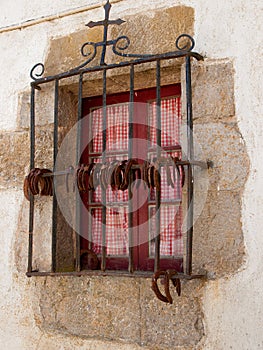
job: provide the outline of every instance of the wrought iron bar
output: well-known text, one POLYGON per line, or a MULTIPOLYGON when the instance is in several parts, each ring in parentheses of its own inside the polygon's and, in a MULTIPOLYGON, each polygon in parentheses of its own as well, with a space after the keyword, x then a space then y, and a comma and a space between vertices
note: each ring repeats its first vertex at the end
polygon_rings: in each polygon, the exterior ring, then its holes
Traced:
MULTIPOLYGON (((197 166, 205 169, 210 168, 214 165, 213 164, 211 161, 191 161, 193 162, 185 161, 177 161, 176 164, 178 165, 189 166, 187 165, 197 166)), ((42 177, 46 177, 61 176, 74 173, 74 167, 68 167, 70 168, 65 170, 59 171, 55 171, 50 173, 46 173, 42 174, 42 177)), ((132 164, 131 169, 141 169, 142 166, 138 164, 137 165, 133 165, 132 164)), ((166 162, 163 162, 161 161, 159 162, 160 166, 166 165, 166 162)), ((119 152, 115 152, 118 153, 119 155, 119 152)))
MULTIPOLYGON (((30 120, 30 169, 33 169, 35 166, 35 88, 32 84, 31 87, 31 99, 30 120)), ((30 199, 29 218, 29 235, 28 256, 28 266, 27 270, 28 272, 32 272, 33 249, 33 240, 34 218, 34 197, 31 193, 30 195, 30 199)))
POLYGON ((32 271, 33 250, 33 238, 34 220, 34 198, 32 194, 30 195, 30 199, 29 218, 29 236, 28 255, 28 267, 27 271, 30 272, 32 271))
MULTIPOLYGON (((103 71, 103 127, 103 143, 102 148, 103 146, 102 162, 104 163, 106 159, 107 139, 106 140, 107 134, 107 83, 106 78, 107 72, 105 68, 103 71)), ((106 270, 106 256, 107 252, 106 241, 106 225, 107 221, 106 216, 106 189, 102 189, 102 205, 103 203, 102 212, 102 255, 101 266, 101 270, 104 271, 106 270)))
POLYGON ((187 121, 187 157, 189 162, 187 176, 188 189, 187 194, 187 226, 186 249, 186 274, 191 275, 192 271, 192 254, 193 232, 193 209, 194 185, 194 181, 192 168, 191 163, 194 158, 193 135, 193 123, 192 100, 191 77, 191 62, 190 57, 186 57, 185 68, 186 66, 186 87, 187 121))
MULTIPOLYGON (((128 209, 128 220, 129 242, 129 264, 128 269, 130 273, 134 273, 134 249, 133 232, 134 228, 133 221, 133 208, 132 197, 131 184, 132 176, 130 172, 129 176, 128 197, 128 204, 129 202, 128 209)), ((128 125, 129 129, 128 152, 128 159, 132 159, 133 151, 133 133, 134 123, 133 125, 134 117, 134 65, 131 65, 130 70, 130 88, 129 119, 129 123, 128 125)))
MULTIPOLYGON (((79 277, 82 276, 104 276, 125 277, 134 278, 138 277, 143 278, 147 278, 152 277, 152 272, 146 271, 136 271, 132 274, 126 271, 120 271, 116 270, 116 271, 109 270, 105 271, 91 270, 82 270, 84 271, 76 272, 77 271, 71 272, 54 272, 56 273, 48 272, 44 272, 34 271, 25 274, 29 277, 37 276, 39 277, 54 276, 75 276, 79 277)), ((177 273, 176 278, 178 278, 184 280, 204 279, 208 277, 206 273, 202 274, 197 274, 187 275, 183 273, 177 273)))
MULTIPOLYGON (((81 125, 80 121, 82 117, 82 106, 83 84, 83 74, 79 74, 78 95, 78 113, 77 117, 78 121, 77 133, 76 158, 78 164, 81 156, 80 152, 81 146, 81 125)), ((76 254, 75 267, 76 271, 80 271, 81 268, 80 263, 80 234, 81 226, 80 228, 81 216, 81 198, 80 198, 78 193, 76 193, 76 216, 77 230, 75 233, 76 254)))
MULTIPOLYGON (((83 67, 79 68, 78 67, 66 72, 61 73, 53 76, 49 76, 41 78, 36 78, 41 75, 33 72, 39 67, 45 66, 41 63, 36 64, 32 69, 30 75, 33 80, 32 84, 36 86, 49 82, 53 81, 55 79, 61 80, 62 79, 78 75, 81 73, 86 73, 95 72, 103 70, 109 70, 114 69, 120 67, 126 67, 132 65, 130 64, 137 65, 156 61, 157 59, 161 60, 172 59, 187 57, 193 57, 199 61, 204 59, 203 56, 195 52, 194 52, 184 50, 180 51, 174 51, 166 53, 154 55, 151 56, 147 55, 145 57, 134 60, 116 63, 117 64, 109 64, 106 66, 99 66, 84 68, 83 67)), ((43 75, 44 73, 44 68, 43 69, 43 75)))
MULTIPOLYGON (((161 155, 161 112, 161 73, 160 60, 157 60, 156 65, 156 127, 156 141, 157 145, 156 152, 157 159, 159 159, 161 155)), ((161 189, 156 189, 156 195, 155 218, 155 250, 154 271, 159 270, 160 266, 160 221, 161 217, 160 212, 161 208, 160 203, 161 205, 161 189)), ((160 180, 160 167, 158 164, 158 176, 160 180)))
MULTIPOLYGON (((55 190, 55 184, 56 180, 54 178, 53 195, 52 217, 52 272, 56 272, 57 246, 57 214, 58 208, 55 190)), ((53 167, 55 170, 56 159, 58 151, 58 114, 59 92, 59 80, 55 80, 55 89, 54 94, 55 92, 54 105, 54 128, 53 149, 53 167)))
POLYGON ((31 86, 31 101, 30 120, 30 169, 33 169, 35 166, 35 88, 32 84, 31 86))

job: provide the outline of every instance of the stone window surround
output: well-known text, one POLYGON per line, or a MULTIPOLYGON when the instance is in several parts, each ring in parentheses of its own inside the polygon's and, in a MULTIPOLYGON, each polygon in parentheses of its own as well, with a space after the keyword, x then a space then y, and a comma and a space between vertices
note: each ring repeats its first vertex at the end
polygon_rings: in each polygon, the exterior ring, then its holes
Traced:
MULTIPOLYGON (((223 117, 226 124, 233 125, 235 111, 233 105, 233 84, 231 80, 233 77, 233 72, 232 63, 228 60, 215 61, 211 60, 204 64, 194 62, 193 67, 193 96, 200 94, 202 98, 202 103, 196 103, 194 98, 194 114, 195 122, 197 128, 204 122, 211 121, 210 115, 214 114, 216 121, 222 122, 223 117), (200 91, 201 86, 207 86, 204 91, 207 92, 207 96, 211 97, 211 91, 219 98, 213 113, 208 103, 204 103, 204 95, 200 91), (209 84, 205 73, 213 74, 213 69, 217 76, 211 77, 220 85, 219 89, 215 88, 209 89, 209 84), (221 72, 229 75, 230 81, 224 80, 219 78, 221 72), (222 98, 226 99, 223 102, 222 98)), ((77 109, 76 105, 77 85, 73 79, 69 79, 60 86, 59 125, 59 134, 60 142, 75 122, 77 109), (66 125, 63 120, 67 120, 66 125)), ((178 64, 178 59, 176 63, 169 61, 167 65, 163 65, 161 71, 161 85, 167 85, 182 82, 182 96, 184 99, 184 70, 181 65, 183 61, 178 64)), ((129 87, 129 76, 124 68, 117 71, 111 70, 108 78, 107 91, 110 94, 120 92, 128 91, 129 87)), ((39 107, 43 115, 37 120, 37 133, 40 132, 40 145, 45 136, 46 132, 50 133, 52 129, 52 120, 50 110, 45 110, 47 103, 53 97, 49 97, 48 86, 46 91, 42 91, 41 94, 46 95, 39 107)), ((155 86, 155 73, 150 64, 145 64, 143 68, 136 73, 135 90, 151 87, 155 86)), ((101 93, 101 78, 98 73, 94 73, 92 79, 84 81, 83 90, 83 97, 98 95, 101 93)), ((39 151, 37 155, 37 159, 43 166, 52 167, 52 162, 48 153, 52 154, 51 150, 52 146, 45 145, 45 160, 39 158, 41 153, 39 151)), ((51 49, 55 47, 61 39, 55 39, 51 44, 50 49, 45 66, 47 66, 47 74, 51 73, 54 66, 54 60, 51 54, 51 49)), ((74 257, 74 252, 65 255, 70 256, 70 264, 64 262, 67 260, 62 252, 62 262, 61 269, 71 270, 73 265, 74 257)), ((67 237, 71 247, 74 240, 71 233, 67 237)), ((62 227, 61 232, 65 231, 65 224, 61 223, 62 227)), ((106 59, 112 59, 110 53, 106 59)), ((172 9, 172 13, 177 11, 177 8, 172 9)), ((185 110, 183 109, 183 117, 185 118, 185 110)), ((68 249, 61 250, 68 253, 68 249)), ((184 109, 184 100, 182 104, 184 109)), ((61 260, 59 256, 57 260, 61 260)), ((205 268, 204 264, 201 268, 205 268)), ((65 44, 68 44, 66 39, 65 44)), ((213 80, 212 84, 216 83, 213 80)), ((208 158, 213 160, 213 157, 208 158)), ((183 10, 179 7, 181 12, 183 10)), ((65 245, 64 242, 61 246, 65 245)), ((50 136, 48 138, 50 142, 50 136)))
MULTIPOLYGON (((195 128, 200 128, 205 123, 205 129, 208 125, 208 122, 210 118, 209 103, 207 105, 202 102, 202 109, 201 104, 196 103, 195 96, 200 93, 200 86, 197 79, 206 79, 200 80, 205 92, 209 94, 211 89, 206 89, 207 81, 205 74, 208 73, 208 75, 215 74, 216 81, 218 82, 218 74, 225 73, 231 74, 232 69, 229 61, 225 62, 219 61, 217 62, 211 61, 206 63, 193 64, 193 94, 194 98, 193 103, 194 108, 195 128)), ((76 122, 76 97, 77 85, 71 82, 66 86, 61 86, 60 91, 60 117, 59 129, 60 140, 62 140, 67 131, 76 122), (63 122, 67 119, 67 125, 63 122)), ((221 104, 220 98, 226 98, 223 94, 224 84, 218 89, 223 92, 213 91, 217 95, 219 99, 214 107, 216 121, 223 125, 227 124, 233 128, 234 116, 234 111, 231 102, 231 89, 227 93, 227 104, 221 104), (226 113, 230 113, 228 118, 226 113), (224 122, 221 118, 224 117, 224 122)), ((172 83, 177 83, 182 80, 182 99, 184 95, 184 67, 170 65, 162 68, 162 85, 168 85, 172 83)), ((129 75, 122 74, 109 77, 108 93, 123 92, 128 90, 129 75)), ((135 89, 146 87, 154 87, 155 78, 154 71, 150 68, 139 72, 136 80, 135 89)), ((94 80, 84 82, 84 97, 88 96, 87 92, 91 92, 97 96, 101 86, 101 80, 96 75, 94 80), (93 87, 92 91, 90 86, 93 87)), ((71 270, 73 265, 74 257, 74 252, 66 255, 70 256, 71 263, 65 263, 66 259, 65 254, 61 251, 58 253, 63 255, 61 269, 63 271, 66 265, 66 270, 71 270)), ((44 166, 44 162, 47 167, 52 167, 52 161, 45 151, 45 161, 38 159, 44 166)), ((209 176, 211 176, 212 185, 215 181, 214 177, 217 167, 213 170, 209 171, 209 176)), ((73 243, 72 233, 70 230, 70 239, 68 236, 68 241, 73 243)), ((61 222, 62 228, 61 232, 65 232, 65 226, 61 222)), ((208 159, 214 159, 213 155, 205 157, 208 159)), ((185 119, 185 111, 183 107, 182 114, 185 119)), ((49 153, 52 154, 52 145, 50 147, 49 153)), ((196 241, 198 234, 195 234, 195 241, 196 241)), ((40 128, 43 132, 44 125, 40 128)), ((203 270, 206 265, 201 265, 203 270)), ((44 104, 48 101, 44 98, 44 104)), ((243 178, 242 171, 240 180, 243 178)), ((38 151, 38 158, 41 154, 38 151)), ((65 248, 62 251, 68 252, 65 248)), ((44 106, 40 106, 41 111, 44 106)), ((204 130, 200 130, 202 135, 204 130)), ((199 267, 197 272, 201 272, 199 267)), ((61 246, 65 245, 65 239, 64 242, 61 246)), ((181 105, 184 106, 184 100, 181 105)))

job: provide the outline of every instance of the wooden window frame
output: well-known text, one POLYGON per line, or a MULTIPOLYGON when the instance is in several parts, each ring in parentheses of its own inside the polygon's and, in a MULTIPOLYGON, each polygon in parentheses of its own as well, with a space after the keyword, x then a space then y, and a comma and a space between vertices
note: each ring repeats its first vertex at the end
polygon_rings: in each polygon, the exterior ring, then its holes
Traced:
MULTIPOLYGON (((136 110, 136 103, 140 103, 139 107, 140 111, 137 111, 140 124, 135 122, 133 126, 133 135, 134 139, 143 139, 147 140, 149 131, 147 127, 143 128, 142 125, 147 125, 147 110, 141 110, 147 107, 147 103, 156 100, 156 87, 134 91, 134 96, 135 108, 136 110)), ((133 248, 134 262, 134 267, 135 271, 154 271, 154 257, 149 255, 149 239, 146 242, 133 248)), ((128 257, 120 256, 106 256, 106 270, 127 270, 129 262, 128 257)), ((80 248, 82 253, 92 249, 92 242, 89 242, 87 236, 89 224, 87 215, 82 212, 81 219, 81 231, 80 248)), ((160 261, 160 269, 175 269, 179 272, 183 272, 183 256, 175 257, 161 256, 160 261)), ((83 109, 82 116, 86 116, 90 116, 93 109, 101 108, 103 104, 103 96, 96 96, 83 99, 82 106, 83 109)), ((181 84, 173 84, 161 87, 161 99, 167 99, 175 97, 181 97, 181 84)), ((136 226, 149 220, 149 206, 156 203, 148 200, 133 217, 136 226)), ((107 95, 107 106, 125 103, 129 103, 129 92, 123 92, 110 95, 107 95)), ((92 153, 91 148, 89 144, 81 155, 80 164, 90 164, 90 158, 100 156, 96 153, 92 153)), ((89 202, 91 197, 90 193, 82 193, 82 200, 88 210, 95 205, 89 202)), ((84 126, 81 133, 81 142, 85 142, 85 138, 89 132, 89 117, 87 121, 88 126, 84 126)), ((166 147, 164 151, 171 152, 181 152, 181 145, 173 145, 170 147, 166 147)), ((149 149, 145 151, 148 153, 149 149)), ((100 255, 98 257, 100 261, 100 255)))

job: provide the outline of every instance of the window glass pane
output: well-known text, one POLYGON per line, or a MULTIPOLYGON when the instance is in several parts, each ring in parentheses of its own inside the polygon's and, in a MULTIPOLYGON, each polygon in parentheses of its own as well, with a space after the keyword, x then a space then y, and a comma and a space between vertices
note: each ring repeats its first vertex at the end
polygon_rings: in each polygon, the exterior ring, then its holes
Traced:
MULTIPOLYGON (((162 136, 161 147, 167 147, 176 145, 180 145, 180 132, 181 116, 180 97, 173 97, 175 98, 163 99, 161 101, 161 124, 162 136)), ((156 145, 156 107, 157 105, 155 101, 149 103, 148 109, 149 111, 148 115, 149 127, 150 125, 149 132, 149 139, 152 145, 156 145)))
MULTIPOLYGON (((160 209, 161 213, 160 232, 160 239, 161 243, 160 248, 160 256, 172 256, 179 257, 183 256, 183 240, 181 227, 182 225, 182 210, 181 206, 173 205, 161 205, 160 209)), ((155 249, 154 241, 156 229, 155 226, 156 222, 155 218, 156 208, 152 206, 149 209, 149 232, 151 243, 150 242, 149 252, 151 257, 155 256, 154 255, 155 249)))
MULTIPOLYGON (((173 96, 161 100, 161 146, 160 185, 161 191, 160 224, 160 256, 166 258, 183 257, 182 216, 182 169, 175 167, 173 158, 181 159, 180 136, 181 114, 180 97, 173 96)), ((127 258, 129 254, 128 215, 128 191, 112 190, 110 183, 106 189, 106 203, 102 203, 103 191, 100 185, 100 166, 98 166, 98 178, 95 176, 97 186, 95 191, 89 191, 87 196, 88 206, 92 213, 92 218, 89 223, 93 251, 100 256, 102 252, 102 206, 106 205, 106 250, 107 258, 114 257, 127 258)), ((106 170, 110 169, 109 164, 114 161, 128 160, 129 124, 129 103, 122 103, 107 106, 106 150, 103 155, 103 108, 93 109, 89 124, 89 131, 93 137, 87 158, 89 163, 93 162, 101 164, 102 170, 105 162, 106 170)), ((142 196, 140 192, 141 186, 132 187, 133 200, 138 201, 134 204, 138 208, 133 214, 133 228, 139 232, 136 225, 140 225, 142 217, 149 229, 149 233, 145 232, 146 240, 149 235, 149 244, 147 250, 143 245, 137 247, 138 258, 154 258, 155 248, 154 240, 156 230, 155 209, 156 189, 150 189, 147 196, 147 188, 145 194, 146 202, 137 206, 142 196)), ((136 138, 149 141, 144 154, 148 161, 155 165, 157 156, 156 149, 156 101, 152 100, 155 95, 146 98, 148 113, 144 110, 148 115, 144 122, 148 121, 148 129, 135 126, 135 132, 136 138)), ((109 174, 104 175, 109 179, 109 174)), ((139 146, 133 145, 134 149, 139 146)), ((141 163, 145 160, 141 159, 141 163)))
MULTIPOLYGON (((182 192, 181 179, 182 181, 182 172, 180 168, 178 170, 174 165, 172 157, 181 158, 181 152, 172 151, 176 146, 180 146, 180 132, 181 116, 180 97, 161 99, 161 148, 162 146, 161 156, 164 162, 160 168, 161 181, 160 234, 161 245, 160 243, 160 256, 172 256, 181 257, 183 254, 183 243, 181 226, 182 224, 182 210, 181 206, 182 192)), ((151 151, 156 145, 156 101, 149 102, 148 111, 149 129, 148 133, 150 141, 150 152, 148 152, 148 159, 154 164, 156 157, 156 151, 151 151)), ((154 257, 155 247, 154 241, 156 229, 156 225, 155 214, 156 210, 155 206, 151 205, 148 210, 149 216, 149 233, 150 237, 149 252, 150 257, 154 257)), ((155 190, 150 190, 150 200, 155 202, 155 190)))
MULTIPOLYGON (((111 105, 106 107, 107 115, 107 125, 106 134, 107 144, 106 142, 107 152, 110 151, 128 150, 128 129, 129 111, 129 107, 127 103, 125 104, 111 105)), ((91 125, 92 140, 91 145, 91 152, 96 153, 102 153, 103 149, 103 108, 92 110, 91 125)))
POLYGON ((96 109, 91 112, 91 124, 90 129, 89 129, 91 133, 89 138, 92 140, 91 143, 91 150, 89 151, 96 153, 102 153, 103 145, 103 132, 102 134, 103 128, 103 114, 102 109, 96 109))
MULTIPOLYGON (((107 255, 127 256, 128 252, 128 218, 127 207, 123 206, 116 207, 107 207, 106 214, 106 248, 107 255)), ((101 254, 102 250, 101 244, 102 244, 102 208, 97 208, 92 210, 92 247, 93 251, 97 254, 101 254)))

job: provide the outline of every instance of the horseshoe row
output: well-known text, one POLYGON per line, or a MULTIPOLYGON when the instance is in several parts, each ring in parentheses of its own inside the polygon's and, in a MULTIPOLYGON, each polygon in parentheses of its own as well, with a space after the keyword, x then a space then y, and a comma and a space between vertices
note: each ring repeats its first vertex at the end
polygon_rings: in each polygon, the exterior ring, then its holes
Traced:
MULTIPOLYGON (((74 172, 75 177, 74 188, 77 187, 80 192, 93 191, 99 186, 105 190, 110 184, 112 191, 119 190, 125 191, 134 180, 139 179, 143 180, 147 187, 159 191, 161 186, 161 178, 159 169, 161 165, 166 168, 167 184, 173 188, 179 183, 184 187, 185 177, 185 173, 183 165, 176 164, 180 161, 179 158, 163 158, 156 161, 151 162, 147 160, 141 165, 134 159, 120 161, 116 160, 106 163, 91 163, 87 165, 83 164, 77 167, 74 172)), ((66 183, 67 191, 69 191, 69 175, 67 175, 66 183)))
MULTIPOLYGON (((185 177, 184 165, 180 164, 180 159, 176 157, 171 158, 163 158, 151 162, 147 160, 141 165, 134 159, 124 160, 120 161, 116 160, 106 163, 97 163, 83 164, 66 173, 66 188, 69 193, 69 176, 74 176, 73 183, 73 191, 76 187, 80 192, 95 191, 98 186, 105 190, 109 185, 113 191, 120 190, 125 191, 129 186, 133 182, 137 179, 143 180, 146 187, 160 191, 161 185, 160 167, 162 166, 166 169, 167 185, 173 188, 179 184, 184 187, 185 177)), ((30 195, 53 196, 53 178, 51 170, 47 169, 33 168, 24 181, 24 195, 29 201, 30 195), (50 176, 42 176, 48 173, 50 173, 50 176)))
MULTIPOLYGON (((99 163, 91 163, 88 165, 83 164, 75 169, 75 174, 74 189, 76 185, 80 192, 93 191, 99 186, 105 190, 110 184, 112 191, 119 190, 125 191, 128 188, 129 184, 135 180, 140 178, 140 168, 133 168, 133 166, 139 164, 133 159, 120 161, 116 160, 105 164, 99 163)), ((67 190, 69 190, 68 181, 68 175, 66 181, 67 190)))

